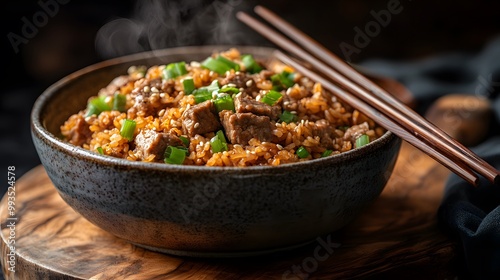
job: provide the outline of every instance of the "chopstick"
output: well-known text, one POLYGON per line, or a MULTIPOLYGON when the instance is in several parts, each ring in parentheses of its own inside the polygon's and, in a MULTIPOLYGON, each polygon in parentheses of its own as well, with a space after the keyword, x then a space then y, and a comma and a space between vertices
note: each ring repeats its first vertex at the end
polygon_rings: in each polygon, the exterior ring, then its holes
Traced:
POLYGON ((414 136, 405 130, 392 120, 381 114, 367 103, 356 97, 351 95, 324 78, 279 51, 275 51, 276 58, 293 67, 298 71, 315 81, 320 83, 327 89, 338 96, 341 100, 350 100, 345 102, 361 111, 366 115, 380 124, 384 123, 384 127, 424 152, 437 161, 441 163, 465 180, 474 186, 478 186, 478 178, 467 168, 462 166, 443 155, 436 149, 420 141, 414 136))
MULTIPOLYGON (((453 138, 440 129, 406 106, 390 94, 368 79, 320 44, 269 10, 261 6, 256 6, 255 12, 285 34, 292 38, 315 55, 322 58, 326 63, 352 80, 357 82, 373 94, 383 102, 385 102, 403 115, 414 124, 421 127, 413 128, 415 133, 431 136, 431 141, 436 141, 435 144, 441 144, 440 139, 446 143, 443 149, 449 148, 457 151, 465 156, 465 157, 448 150, 452 154, 469 165, 477 172, 493 182, 498 182, 500 172, 497 170, 453 138), (433 133, 427 134, 428 130, 433 133)), ((381 109, 386 111, 386 108, 381 109)))
MULTIPOLYGON (((387 117, 379 113, 371 112, 369 117, 426 153, 472 184, 477 184, 477 177, 471 170, 471 168, 491 181, 498 183, 499 172, 476 155, 440 130, 429 123, 423 118, 387 93, 329 52, 323 47, 265 8, 258 6, 256 12, 301 44, 305 45, 310 50, 323 59, 328 58, 328 63, 341 72, 362 85, 365 89, 360 87, 308 53, 291 41, 245 13, 239 12, 237 17, 252 28, 284 49, 313 64, 319 72, 323 72, 330 79, 347 88, 350 93, 340 98, 352 106, 361 110, 366 114, 368 110, 374 110, 369 106, 364 106, 359 101, 364 100, 373 105, 378 112, 383 112, 387 117), (353 95, 358 97, 354 102, 353 95), (360 107, 369 107, 364 109, 360 107)), ((299 71, 325 85, 328 81, 324 79, 318 80, 319 76, 314 74, 315 79, 304 71, 299 71)), ((327 88, 339 95, 339 88, 330 83, 327 88)), ((283 53, 279 57, 284 58, 283 53)), ((297 61, 292 63, 296 65, 297 61)))

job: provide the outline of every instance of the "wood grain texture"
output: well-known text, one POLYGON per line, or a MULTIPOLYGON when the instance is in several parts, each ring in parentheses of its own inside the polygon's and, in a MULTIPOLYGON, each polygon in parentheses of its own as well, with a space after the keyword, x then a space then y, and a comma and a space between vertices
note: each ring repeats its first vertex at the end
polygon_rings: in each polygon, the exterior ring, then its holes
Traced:
POLYGON ((436 217, 436 212, 442 197, 444 183, 450 172, 408 144, 404 142, 393 174, 382 195, 358 218, 343 230, 316 240, 309 245, 294 250, 261 257, 221 259, 203 259, 175 257, 146 250, 132 245, 101 230, 84 219, 63 202, 41 166, 34 169, 17 182, 16 197, 16 248, 17 260, 15 273, 7 271, 6 254, 9 250, 6 243, 9 232, 7 225, 6 197, 1 201, 0 216, 2 223, 2 267, 6 279, 313 279, 387 278, 423 279, 452 279, 456 276, 450 264, 456 256, 455 243, 438 229, 436 217), (327 242, 335 243, 332 247, 324 246, 327 242))

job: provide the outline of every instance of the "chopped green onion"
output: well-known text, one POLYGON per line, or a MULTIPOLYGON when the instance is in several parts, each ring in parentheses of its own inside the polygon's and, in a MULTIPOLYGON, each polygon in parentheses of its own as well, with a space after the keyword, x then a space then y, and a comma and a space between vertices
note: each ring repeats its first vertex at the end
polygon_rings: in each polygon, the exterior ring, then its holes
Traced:
POLYGON ((105 111, 109 111, 112 109, 110 105, 105 101, 106 97, 107 96, 100 96, 92 99, 88 102, 87 108, 87 112, 86 117, 94 115, 98 115, 102 112, 105 111))
POLYGON ((171 146, 168 146, 165 151, 164 158, 165 163, 172 164, 181 164, 184 162, 186 155, 186 149, 179 148, 171 146))
POLYGON ((324 151, 321 155, 321 157, 325 157, 330 156, 333 152, 332 150, 328 150, 328 149, 324 151))
POLYGON ((362 135, 356 139, 355 146, 356 148, 361 147, 369 143, 370 141, 369 136, 365 134, 362 135))
POLYGON ((134 135, 136 124, 136 123, 134 120, 126 119, 125 120, 120 131, 120 135, 124 138, 130 141, 132 141, 134 135))
POLYGON ((238 64, 220 55, 215 58, 209 57, 202 62, 201 64, 203 67, 222 75, 234 68, 235 71, 238 71, 240 68, 238 64))
POLYGON ((113 105, 112 110, 117 111, 124 112, 126 109, 126 96, 122 94, 116 93, 115 94, 113 100, 113 105))
POLYGON ((163 71, 163 78, 166 79, 170 79, 187 74, 187 70, 184 61, 181 62, 168 64, 163 71))
POLYGON ((263 68, 259 65, 253 57, 252 55, 247 54, 241 56, 242 61, 245 67, 247 72, 251 73, 253 73, 251 74, 260 72, 263 68))
POLYGON ((224 110, 228 110, 235 111, 235 108, 233 98, 229 95, 225 95, 220 97, 213 101, 216 108, 217 112, 220 112, 224 110))
POLYGON ((212 99, 212 93, 209 91, 205 89, 198 89, 200 90, 196 90, 193 94, 195 99, 195 103, 198 104, 208 100, 212 99))
POLYGON ((212 148, 212 152, 215 153, 221 152, 224 151, 228 151, 228 148, 226 140, 222 130, 219 130, 214 137, 210 140, 210 144, 212 148))
POLYGON ((190 143, 189 138, 183 136, 179 136, 179 138, 183 143, 184 146, 188 147, 190 143))
POLYGON ((205 88, 209 91, 211 92, 216 91, 220 89, 220 86, 218 80, 214 80, 209 86, 203 87, 205 88))
POLYGON ((193 78, 189 77, 182 80, 182 82, 185 94, 190 94, 195 90, 195 86, 193 78))
POLYGON ((225 74, 227 71, 231 70, 231 67, 224 63, 211 57, 209 57, 201 63, 202 66, 221 75, 225 74))
POLYGON ((221 93, 225 93, 236 94, 240 92, 241 91, 237 88, 233 87, 229 87, 225 86, 226 87, 223 87, 217 92, 221 93))
POLYGON ((278 92, 273 90, 270 90, 267 94, 262 97, 260 101, 267 104, 271 106, 275 105, 280 99, 282 97, 281 93, 278 92))
POLYGON ((294 80, 295 76, 295 74, 290 72, 285 71, 281 72, 282 73, 272 75, 270 79, 271 79, 273 85, 273 89, 278 90, 282 90, 291 87, 295 84, 294 80))
POLYGON ((305 158, 309 156, 310 155, 309 153, 305 147, 302 146, 297 149, 296 153, 299 158, 305 158))
POLYGON ((296 122, 298 118, 297 115, 294 114, 289 111, 285 110, 284 110, 282 114, 280 116, 280 120, 285 123, 287 123, 296 122))
POLYGON ((230 67, 230 68, 236 70, 234 71, 238 71, 240 70, 240 66, 239 64, 224 57, 220 55, 215 59, 217 60, 221 62, 222 62, 230 67))
POLYGON ((219 90, 219 84, 217 80, 215 80, 208 86, 199 88, 192 92, 195 98, 195 101, 197 104, 205 101, 208 100, 212 99, 212 93, 219 90))
POLYGON ((104 152, 102 147, 97 147, 96 150, 100 153, 98 154, 104 155, 104 152))

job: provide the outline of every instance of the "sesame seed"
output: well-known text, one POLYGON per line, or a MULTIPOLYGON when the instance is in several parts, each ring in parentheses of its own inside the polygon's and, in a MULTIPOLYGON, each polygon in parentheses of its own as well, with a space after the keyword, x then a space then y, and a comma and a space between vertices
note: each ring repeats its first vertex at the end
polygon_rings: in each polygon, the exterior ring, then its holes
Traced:
POLYGON ((148 86, 144 86, 143 91, 146 93, 150 92, 150 87, 148 86))
POLYGON ((198 128, 200 125, 200 124, 198 121, 196 124, 195 122, 194 128, 198 128))
POLYGON ((152 87, 151 90, 153 92, 158 93, 159 91, 156 87, 152 87))
POLYGON ((163 98, 165 98, 166 94, 164 93, 160 93, 160 97, 163 98))
POLYGON ((246 81, 246 86, 248 87, 252 86, 253 82, 253 80, 249 79, 251 80, 246 81))
POLYGON ((230 87, 236 87, 236 84, 232 83, 228 83, 227 86, 230 87))

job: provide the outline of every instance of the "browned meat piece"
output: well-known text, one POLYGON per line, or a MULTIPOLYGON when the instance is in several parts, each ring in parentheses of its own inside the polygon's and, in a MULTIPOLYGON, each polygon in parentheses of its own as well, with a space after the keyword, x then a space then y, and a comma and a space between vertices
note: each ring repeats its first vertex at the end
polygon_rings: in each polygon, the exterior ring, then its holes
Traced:
POLYGON ((175 135, 169 133, 157 132, 154 130, 145 130, 137 135, 134 141, 135 147, 135 151, 142 155, 142 159, 146 158, 153 154, 155 155, 155 159, 160 161, 163 157, 165 150, 168 146, 182 146, 183 142, 175 135))
POLYGON ((281 113, 281 107, 277 105, 271 106, 265 103, 249 98, 245 98, 241 95, 237 95, 234 100, 235 110, 238 113, 252 113, 256 115, 264 116, 268 116, 272 120, 277 120, 281 113))
POLYGON ((234 113, 228 110, 224 110, 219 114, 228 139, 233 144, 239 144, 246 145, 250 139, 255 138, 263 142, 269 142, 274 138, 272 133, 274 126, 271 122, 268 116, 258 116, 251 113, 234 113))
POLYGON ((244 89, 243 90, 244 95, 247 95, 255 97, 258 94, 259 90, 254 80, 246 73, 237 72, 235 73, 229 74, 226 78, 221 81, 221 85, 233 84, 236 88, 240 89, 244 89))
POLYGON ((122 75, 113 79, 109 85, 104 88, 100 90, 99 95, 103 95, 110 96, 114 95, 115 92, 125 85, 130 81, 132 81, 131 77, 127 75, 122 75))
POLYGON ((130 97, 134 100, 134 104, 127 112, 129 118, 133 118, 137 115, 141 116, 145 116, 154 115, 157 111, 161 110, 164 105, 160 101, 160 89, 163 93, 162 87, 164 86, 161 79, 155 79, 150 81, 145 80, 140 84, 135 86, 138 89, 130 93, 130 97))
POLYGON ((215 107, 211 100, 206 101, 191 107, 184 112, 182 116, 182 122, 183 132, 191 137, 197 134, 202 134, 215 131, 222 127, 219 121, 215 107))
POLYGON ((86 122, 84 117, 80 114, 75 114, 68 119, 67 123, 74 123, 69 132, 64 135, 68 140, 71 143, 77 146, 81 146, 85 143, 89 143, 92 135, 92 133, 89 128, 89 124, 86 122))
POLYGON ((314 136, 319 136, 320 138, 320 143, 330 149, 333 148, 335 136, 335 129, 325 121, 323 119, 322 121, 318 121, 314 123, 312 122, 308 123, 310 124, 313 135, 314 136))

